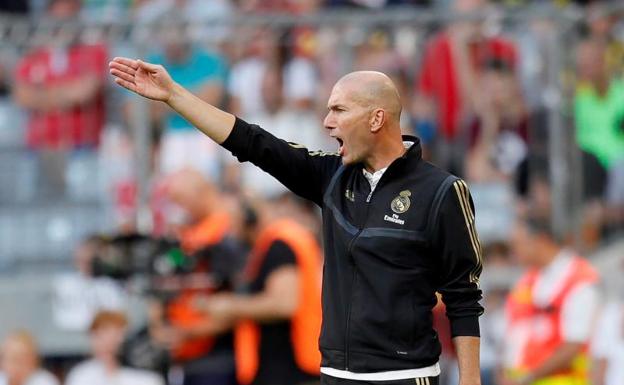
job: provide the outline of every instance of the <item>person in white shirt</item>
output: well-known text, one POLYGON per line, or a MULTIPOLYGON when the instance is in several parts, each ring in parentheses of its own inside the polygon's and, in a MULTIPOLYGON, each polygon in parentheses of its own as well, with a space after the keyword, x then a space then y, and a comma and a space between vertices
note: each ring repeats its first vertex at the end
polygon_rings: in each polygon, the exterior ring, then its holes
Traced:
POLYGON ((92 358, 77 365, 68 374, 64 385, 164 385, 163 379, 158 375, 148 371, 135 369, 122 366, 118 358, 118 352, 124 340, 127 324, 126 316, 122 312, 112 311, 101 311, 95 316, 90 329, 90 338, 92 354, 92 358))
POLYGON ((41 368, 37 346, 35 340, 30 333, 23 331, 17 331, 8 335, 4 341, 0 353, 0 385, 59 385, 59 381, 50 373, 41 368))

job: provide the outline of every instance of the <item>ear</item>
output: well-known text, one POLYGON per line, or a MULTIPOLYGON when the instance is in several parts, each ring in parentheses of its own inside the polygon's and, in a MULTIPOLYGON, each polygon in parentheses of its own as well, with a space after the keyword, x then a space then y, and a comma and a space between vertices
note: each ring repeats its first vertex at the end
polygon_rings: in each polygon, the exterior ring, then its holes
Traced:
POLYGON ((386 119, 386 112, 382 109, 375 109, 372 113, 369 121, 371 132, 374 133, 378 132, 382 127, 385 123, 386 119))

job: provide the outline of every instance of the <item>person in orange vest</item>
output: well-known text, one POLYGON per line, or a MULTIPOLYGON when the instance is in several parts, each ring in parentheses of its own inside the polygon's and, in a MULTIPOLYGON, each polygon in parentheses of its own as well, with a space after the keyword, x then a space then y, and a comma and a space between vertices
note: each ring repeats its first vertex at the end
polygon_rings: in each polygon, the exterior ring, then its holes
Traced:
POLYGON ((240 270, 244 254, 232 236, 232 216, 227 210, 227 199, 221 195, 217 188, 195 170, 187 169, 173 174, 167 182, 166 194, 178 213, 176 232, 184 255, 191 256, 194 263, 191 274, 184 276, 174 298, 163 304, 158 302, 152 304, 150 315, 150 334, 155 341, 169 350, 173 362, 182 366, 184 376, 183 385, 235 385, 235 374, 232 333, 227 333, 216 336, 214 332, 224 330, 223 324, 195 308, 194 303, 198 297, 230 289, 236 271, 240 270))
POLYGON ((313 233, 297 221, 288 217, 275 218, 275 214, 280 209, 274 204, 262 204, 257 212, 257 223, 248 227, 247 236, 252 247, 245 267, 242 272, 241 294, 220 294, 209 296, 199 306, 215 319, 228 320, 234 329, 237 378, 240 385, 292 385, 314 383, 318 384, 321 358, 318 345, 321 322, 321 274, 322 258, 319 244, 313 233))
POLYGON ((504 385, 589 385, 588 360, 588 343, 592 333, 600 299, 597 283, 599 278, 597 272, 590 263, 570 250, 562 246, 550 229, 549 221, 535 215, 520 222, 515 227, 512 238, 512 247, 519 262, 528 269, 509 294, 506 306, 507 323, 503 381, 504 385))

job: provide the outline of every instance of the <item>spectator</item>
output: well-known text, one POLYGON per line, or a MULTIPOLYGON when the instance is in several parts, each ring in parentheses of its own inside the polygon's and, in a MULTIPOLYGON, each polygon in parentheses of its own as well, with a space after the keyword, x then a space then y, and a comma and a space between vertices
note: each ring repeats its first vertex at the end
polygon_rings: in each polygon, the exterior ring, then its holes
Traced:
POLYGON ((622 199, 618 199, 617 188, 621 183, 618 178, 624 168, 624 104, 620 101, 624 100, 624 80, 620 75, 616 76, 610 73, 607 63, 607 44, 600 40, 585 40, 579 46, 577 52, 577 64, 579 80, 575 95, 574 106, 574 114, 576 129, 576 143, 585 152, 584 171, 586 179, 584 185, 585 195, 593 199, 584 214, 584 239, 588 246, 597 246, 599 229, 605 224, 616 225, 622 221, 622 199), (603 198, 607 195, 607 208, 605 211, 603 198))
POLYGON ((118 355, 126 334, 127 320, 123 312, 112 311, 101 311, 94 318, 89 330, 92 358, 81 363, 74 367, 68 374, 65 385, 108 385, 112 384, 129 385, 164 385, 164 380, 154 373, 122 366, 118 359, 118 355))
MULTIPOLYGON (((83 148, 93 148, 97 146, 105 117, 103 92, 108 55, 105 47, 101 44, 91 45, 78 42, 75 36, 66 36, 63 29, 58 29, 52 39, 52 45, 43 47, 39 47, 22 58, 17 67, 14 94, 17 103, 29 112, 29 121, 26 135, 28 145, 34 150, 71 150, 83 148)), ((64 22, 76 17, 80 11, 81 5, 80 0, 53 0, 48 4, 47 17, 58 22, 64 22)))
POLYGON ((289 108, 304 110, 312 110, 315 106, 316 98, 318 94, 318 89, 319 75, 317 69, 317 65, 314 59, 316 39, 316 31, 311 28, 301 27, 292 30, 288 38, 292 40, 292 46, 290 50, 290 58, 285 62, 283 70, 283 91, 285 102, 289 108))
POLYGON ((228 90, 231 96, 229 111, 245 119, 267 112, 262 100, 262 80, 267 66, 277 64, 277 42, 271 31, 258 29, 252 31, 247 44, 245 48, 246 52, 242 60, 235 64, 232 68, 228 90))
MULTIPOLYGON (((161 64, 172 70, 172 76, 182 85, 189 88, 200 98, 213 105, 220 105, 224 97, 224 87, 227 76, 227 64, 224 58, 218 53, 203 50, 191 44, 181 24, 172 24, 164 31, 163 52, 152 56, 150 60, 161 64)), ((163 128, 160 151, 160 172, 166 175, 188 167, 194 167, 210 178, 217 180, 220 175, 220 159, 223 154, 220 148, 202 134, 193 129, 191 125, 178 115, 170 112, 163 108, 161 104, 151 103, 152 116, 163 128)), ((168 17, 176 23, 175 14, 168 17)))
POLYGON ((474 182, 511 182, 520 164, 526 159, 528 150, 527 140, 529 119, 522 98, 512 66, 506 62, 494 59, 486 64, 480 78, 480 84, 478 88, 481 93, 479 106, 468 126, 467 132, 469 144, 469 150, 467 155, 466 170, 467 179, 474 182))
POLYGON ((578 75, 580 81, 575 94, 575 109, 576 139, 580 148, 596 156, 603 166, 608 169, 615 163, 624 158, 624 104, 620 102, 624 99, 624 79, 612 77, 605 62, 606 52, 606 43, 595 40, 588 40, 581 43, 577 51, 577 61, 578 75))
MULTIPOLYGON (((489 37, 484 34, 482 23, 477 21, 458 21, 452 23, 442 32, 432 37, 426 46, 416 84, 415 112, 429 112, 430 116, 417 116, 417 131, 420 126, 434 126, 437 133, 434 145, 434 160, 442 167, 456 174, 462 174, 463 157, 465 153, 464 133, 459 129, 468 112, 475 111, 477 84, 481 69, 486 60, 501 59, 507 61, 514 69, 516 62, 516 49, 512 43, 500 37, 489 37)), ((468 14, 486 9, 488 0, 454 0, 453 9, 460 14, 468 14)))
POLYGON ((595 40, 605 44, 605 63, 609 75, 619 77, 623 75, 622 65, 624 64, 624 45, 615 33, 615 27, 618 21, 618 16, 616 11, 609 9, 609 3, 594 1, 587 6, 587 38, 591 40, 595 40))
POLYGON ((92 322, 95 315, 101 310, 115 310, 119 311, 125 308, 125 300, 126 294, 118 283, 107 277, 94 277, 94 259, 103 249, 102 240, 96 236, 91 236, 82 241, 76 248, 74 252, 74 263, 75 271, 62 274, 53 279, 53 320, 60 329, 85 332, 92 322))
MULTIPOLYGON (((313 150, 326 150, 330 148, 329 138, 323 130, 313 110, 294 109, 287 107, 283 92, 281 72, 279 68, 275 66, 268 67, 263 76, 261 87, 262 102, 265 108, 265 112, 248 118, 267 129, 273 134, 288 141, 301 144, 313 150)), ((240 165, 242 173, 241 181, 247 189, 251 189, 265 197, 275 197, 287 190, 276 180, 252 165, 248 164, 240 165)))
POLYGON ((243 291, 239 294, 219 294, 208 297, 199 305, 212 317, 233 325, 238 324, 235 328, 236 342, 235 346, 238 382, 243 385, 293 385, 318 382, 320 366, 320 354, 317 347, 321 324, 320 294, 321 250, 313 234, 292 219, 276 218, 276 213, 281 211, 277 205, 259 204, 258 222, 248 228, 247 239, 253 246, 243 273, 243 291))
POLYGON ((31 334, 25 331, 17 331, 8 335, 3 342, 0 357, 0 385, 59 385, 58 381, 52 374, 45 370, 40 368, 39 356, 35 340, 31 334))
POLYGON ((564 384, 587 383, 589 379, 588 366, 588 348, 600 299, 597 287, 598 275, 595 269, 585 260, 570 250, 563 248, 550 231, 550 222, 534 215, 516 225, 512 239, 512 248, 520 263, 529 268, 509 294, 506 310, 506 338, 504 367, 505 371, 503 384, 537 384, 551 380, 564 384))
POLYGON ((215 186, 209 182, 198 172, 189 168, 174 174, 167 180, 167 196, 176 208, 179 215, 176 222, 177 234, 184 252, 194 264, 191 273, 176 289, 165 303, 157 299, 152 304, 150 314, 150 333, 156 343, 168 349, 175 363, 182 366, 184 374, 184 385, 231 385, 235 383, 232 334, 229 332, 214 338, 215 330, 222 330, 221 324, 195 309, 194 303, 201 295, 211 295, 215 292, 230 290, 234 274, 240 266, 241 253, 237 244, 232 238, 232 215, 227 210, 227 204, 215 186))

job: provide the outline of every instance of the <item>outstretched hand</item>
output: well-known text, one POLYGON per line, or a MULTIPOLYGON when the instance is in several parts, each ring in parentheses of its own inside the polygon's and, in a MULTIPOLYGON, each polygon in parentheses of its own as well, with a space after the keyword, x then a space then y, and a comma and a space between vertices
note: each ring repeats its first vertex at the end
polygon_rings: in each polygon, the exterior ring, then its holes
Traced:
POLYGON ((109 64, 110 73, 114 76, 114 81, 119 85, 142 96, 154 100, 168 102, 173 92, 174 84, 173 80, 163 66, 144 62, 140 60, 136 60, 122 57, 115 57, 109 64))

